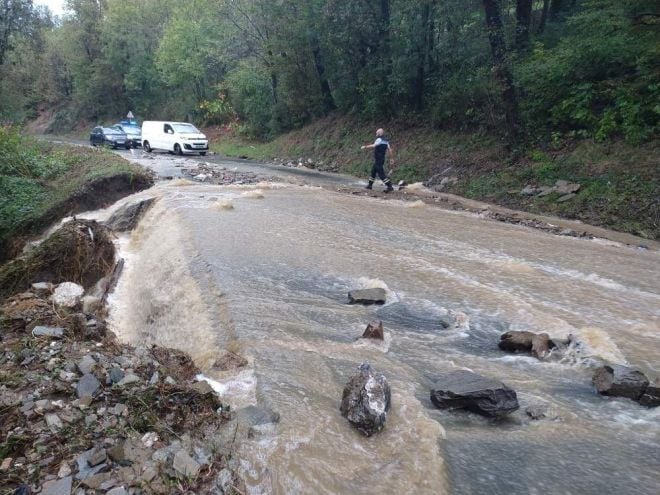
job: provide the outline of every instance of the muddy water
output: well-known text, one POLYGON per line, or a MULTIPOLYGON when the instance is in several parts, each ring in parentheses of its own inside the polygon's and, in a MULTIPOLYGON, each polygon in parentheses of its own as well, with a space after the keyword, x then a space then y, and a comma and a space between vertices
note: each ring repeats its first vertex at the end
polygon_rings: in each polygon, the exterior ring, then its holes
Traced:
POLYGON ((660 257, 656 253, 600 242, 560 237, 416 204, 360 198, 297 186, 213 187, 174 182, 149 192, 161 198, 137 232, 120 242, 128 264, 112 303, 113 328, 122 338, 135 342, 154 341, 189 351, 235 408, 255 403, 281 413, 279 425, 258 428, 239 451, 249 493, 358 493, 554 494, 656 494, 660 485, 660 410, 647 410, 628 400, 605 400, 595 395, 590 385, 591 367, 603 359, 637 365, 650 375, 660 374, 660 257), (505 421, 493 422, 473 415, 436 411, 428 400, 429 388, 439 373, 463 367, 502 380, 518 391, 521 409, 505 421), (338 411, 343 384, 363 360, 385 374, 393 387, 393 408, 384 432, 367 440, 349 426, 338 411), (551 336, 576 335, 585 345, 562 359, 545 364, 528 357, 506 355, 497 349, 498 336, 508 329, 550 332, 551 336), (347 291, 361 287, 385 287, 388 291, 387 305, 377 308, 345 305, 347 291), (211 364, 225 347, 249 357, 250 366, 238 374, 213 371, 211 364), (382 346, 355 341, 373 318, 383 319, 388 338, 382 346), (529 422, 523 411, 527 405, 550 405, 552 420, 529 422), (443 326, 448 314, 459 315, 458 324, 443 326))

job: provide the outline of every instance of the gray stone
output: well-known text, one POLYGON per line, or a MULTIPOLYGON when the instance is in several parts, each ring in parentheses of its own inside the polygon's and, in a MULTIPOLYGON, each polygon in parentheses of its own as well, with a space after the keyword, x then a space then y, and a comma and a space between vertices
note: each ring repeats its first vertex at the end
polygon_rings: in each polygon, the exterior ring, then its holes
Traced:
POLYGON ((560 194, 566 195, 576 193, 581 189, 581 185, 576 183, 572 183, 564 180, 557 180, 553 189, 560 194))
POLYGON ((124 371, 119 368, 115 367, 113 367, 109 372, 107 378, 107 382, 110 384, 114 384, 119 382, 123 379, 125 375, 124 371))
POLYGON ((637 401, 642 397, 649 384, 649 380, 644 374, 637 370, 624 366, 616 365, 604 366, 596 371, 592 380, 599 394, 603 395, 625 397, 637 401))
POLYGON ((101 385, 97 378, 91 374, 86 374, 81 377, 76 387, 76 391, 79 398, 87 396, 93 396, 99 389, 101 385))
POLYGON ((347 418, 350 423, 366 436, 370 436, 384 428, 388 412, 391 406, 391 392, 389 384, 383 375, 374 373, 368 363, 363 363, 358 369, 358 373, 350 379, 344 389, 340 409, 343 416, 347 418))
POLYGON ((52 431, 61 429, 63 426, 63 424, 57 414, 47 414, 46 413, 45 418, 47 425, 51 430, 52 431))
POLYGON ((91 467, 88 462, 88 461, 95 449, 91 449, 79 455, 76 461, 78 470, 75 476, 75 480, 85 480, 95 475, 105 469, 107 469, 107 464, 101 464, 91 467))
POLYGON ((384 335, 383 322, 380 320, 376 320, 369 323, 361 338, 370 339, 384 340, 384 335))
POLYGON ((546 418, 549 410, 548 406, 542 405, 538 405, 534 406, 529 406, 525 409, 525 413, 533 420, 538 420, 546 418))
POLYGON ((41 491, 41 495, 70 495, 72 488, 72 481, 73 481, 71 476, 68 476, 61 479, 46 482, 43 486, 41 491))
POLYGON ((121 487, 116 487, 107 492, 106 491, 106 495, 128 495, 128 491, 123 487, 125 486, 119 486, 121 487))
POLYGON ((88 457, 87 461, 90 467, 94 467, 105 462, 107 459, 107 454, 105 448, 94 448, 88 457))
POLYGON ((562 196, 555 201, 558 203, 562 203, 570 200, 577 196, 576 195, 575 193, 571 193, 562 196))
POLYGON ((155 371, 152 375, 149 381, 149 385, 156 385, 158 382, 160 378, 160 375, 158 371, 155 371))
POLYGON ((439 378, 431 391, 431 400, 439 409, 465 409, 488 417, 499 417, 511 413, 519 408, 516 392, 499 381, 481 376, 466 370, 461 370, 448 373, 439 378))
POLYGON ((93 373, 92 372, 97 363, 97 361, 90 355, 86 355, 77 363, 77 367, 82 375, 93 373))
POLYGON ((555 190, 553 187, 545 186, 541 186, 539 189, 540 193, 539 191, 538 197, 544 197, 549 195, 555 192, 555 190))
POLYGON ((124 205, 115 212, 106 223, 106 226, 115 231, 129 231, 134 229, 148 209, 153 205, 155 198, 148 198, 143 200, 124 205))
POLYGON ((51 299, 56 305, 69 308, 74 308, 79 304, 84 292, 84 288, 77 284, 70 282, 63 282, 57 286, 52 295, 51 299))
POLYGON ((526 187, 521 190, 520 194, 530 196, 536 194, 539 190, 535 187, 531 185, 527 185, 526 187))
POLYGON ((136 375, 132 373, 127 373, 118 383, 117 381, 117 385, 122 386, 124 386, 136 383, 140 381, 140 378, 136 375))
POLYGON ((214 392, 213 388, 211 387, 207 381, 199 381, 195 383, 194 383, 191 388, 196 391, 201 395, 213 394, 214 392))
POLYGON ((199 463, 192 458, 188 453, 183 450, 180 450, 174 455, 172 467, 180 474, 187 477, 194 477, 198 474, 201 467, 199 463))
POLYGON ((36 326, 32 331, 32 335, 35 337, 44 337, 59 338, 63 338, 65 330, 62 328, 56 327, 36 326))
POLYGON ((251 405, 244 408, 237 410, 236 414, 238 421, 245 425, 252 426, 274 423, 278 423, 280 419, 280 414, 268 408, 264 408, 251 405))
POLYGON ((46 294, 52 292, 53 288, 53 284, 48 282, 35 282, 37 283, 33 283, 31 287, 32 291, 38 294, 46 294))
POLYGON ((87 295, 82 298, 82 309, 84 313, 89 314, 93 314, 97 312, 101 307, 101 298, 91 295, 87 295))
POLYGON ((386 301, 386 291, 381 288, 372 288, 368 289, 361 289, 352 291, 348 293, 349 303, 351 304, 374 305, 372 304, 383 305, 386 301))

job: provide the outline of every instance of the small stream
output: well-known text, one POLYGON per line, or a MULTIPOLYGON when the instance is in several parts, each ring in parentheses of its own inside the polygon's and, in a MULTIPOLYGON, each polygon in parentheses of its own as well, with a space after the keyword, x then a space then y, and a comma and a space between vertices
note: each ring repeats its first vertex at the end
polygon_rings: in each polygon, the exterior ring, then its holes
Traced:
POLYGON ((354 197, 317 188, 280 184, 217 187, 173 181, 142 194, 160 197, 137 231, 120 242, 127 267, 112 301, 112 328, 124 341, 155 342, 188 351, 209 377, 220 383, 226 399, 236 408, 254 404, 279 412, 280 423, 261 428, 243 442, 239 452, 249 493, 301 494, 388 493, 443 494, 656 494, 660 488, 660 409, 646 409, 631 401, 598 397, 590 386, 594 366, 603 360, 633 364, 652 377, 660 374, 660 255, 607 242, 560 237, 415 203, 354 197), (492 421, 467 413, 437 411, 429 401, 429 390, 437 374, 462 367, 503 381, 518 392, 521 409, 503 421, 492 421), (356 432, 338 412, 343 386, 363 360, 387 376, 393 390, 393 408, 384 431, 369 439, 356 432), (496 348, 500 334, 508 330, 529 330, 559 336, 575 335, 583 344, 582 350, 549 362, 503 353, 496 348), (349 289, 383 286, 389 295, 382 307, 347 306, 349 289), (211 365, 224 348, 248 357, 250 365, 239 373, 215 372, 211 365), (370 320, 382 319, 388 336, 383 344, 355 341, 370 320), (530 405, 549 405, 551 418, 530 422, 523 410, 530 405), (458 325, 443 325, 449 315, 461 315, 458 325))

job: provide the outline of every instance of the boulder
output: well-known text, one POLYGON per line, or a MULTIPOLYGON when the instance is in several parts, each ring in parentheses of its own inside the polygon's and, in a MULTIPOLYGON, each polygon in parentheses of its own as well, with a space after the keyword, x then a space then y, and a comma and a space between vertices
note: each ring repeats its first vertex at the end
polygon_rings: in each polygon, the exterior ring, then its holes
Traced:
POLYGON ((369 289, 361 289, 352 291, 348 293, 349 303, 353 304, 374 305, 372 304, 383 305, 386 301, 386 293, 385 289, 379 288, 371 288, 369 289))
POLYGON ((386 378, 381 374, 376 374, 368 363, 363 363, 358 369, 358 373, 350 378, 344 389, 340 409, 342 416, 346 417, 350 423, 366 436, 370 436, 384 428, 388 412, 391 406, 391 390, 386 378))
POLYGON ((505 351, 518 352, 530 352, 532 349, 533 341, 535 334, 533 332, 525 331, 510 331, 501 335, 500 340, 498 344, 499 348, 505 351))
POLYGON ((647 407, 656 407, 660 406, 660 387, 658 384, 654 384, 647 387, 639 400, 640 404, 647 407))
POLYGON ((77 284, 70 282, 63 282, 57 286, 52 295, 51 299, 56 305, 68 308, 74 308, 79 304, 84 293, 84 288, 77 284))
POLYGON ((361 338, 384 340, 384 335, 383 322, 380 320, 375 320, 368 324, 361 338))
POLYGON ((430 393, 431 400, 439 409, 465 409, 489 417, 499 417, 509 414, 519 408, 516 392, 499 381, 481 376, 466 370, 459 370, 447 374, 439 378, 430 393))
POLYGON ((539 189, 534 186, 530 185, 525 186, 521 191, 520 194, 529 196, 534 195, 539 192, 539 189))
POLYGON ((553 343, 547 333, 542 333, 540 334, 535 334, 532 339, 532 343, 531 352, 533 356, 541 360, 546 358, 550 352, 550 350, 553 346, 553 343))
POLYGON ((597 392, 602 395, 624 397, 637 401, 641 399, 649 384, 648 378, 641 372, 632 368, 620 365, 607 365, 598 369, 595 373, 592 380, 597 392))
POLYGON ((142 217, 153 204, 156 198, 149 198, 144 200, 127 204, 119 208, 110 218, 106 223, 106 226, 112 230, 118 232, 130 231, 134 229, 142 217))

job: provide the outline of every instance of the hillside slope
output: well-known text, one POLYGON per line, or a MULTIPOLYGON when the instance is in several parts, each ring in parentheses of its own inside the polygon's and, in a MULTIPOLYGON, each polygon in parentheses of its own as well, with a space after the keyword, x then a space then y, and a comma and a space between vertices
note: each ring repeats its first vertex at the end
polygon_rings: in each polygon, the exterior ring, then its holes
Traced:
MULTIPOLYGON (((497 138, 482 134, 460 134, 437 131, 423 124, 391 123, 385 127, 396 153, 396 162, 391 168, 394 179, 414 182, 431 180, 428 184, 444 191, 525 211, 548 214, 574 219, 651 239, 660 239, 660 145, 657 141, 635 146, 620 141, 601 143, 588 139, 539 148, 531 147, 514 158, 497 138), (581 188, 574 197, 558 203, 563 194, 554 191, 542 196, 520 194, 525 187, 553 187, 558 179, 579 184, 581 188), (440 184, 446 176, 445 185, 440 184)), ((303 128, 281 136, 270 142, 249 141, 221 129, 208 129, 216 151, 227 156, 264 160, 275 160, 295 166, 301 161, 306 167, 310 158, 315 168, 366 177, 371 167, 371 154, 360 149, 360 145, 371 142, 378 124, 358 121, 347 117, 334 116, 317 121, 303 128)))

